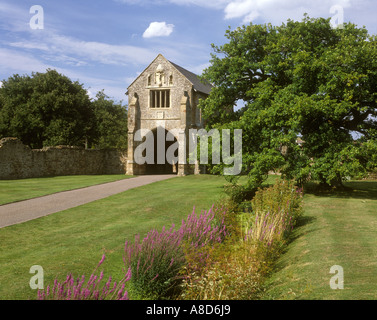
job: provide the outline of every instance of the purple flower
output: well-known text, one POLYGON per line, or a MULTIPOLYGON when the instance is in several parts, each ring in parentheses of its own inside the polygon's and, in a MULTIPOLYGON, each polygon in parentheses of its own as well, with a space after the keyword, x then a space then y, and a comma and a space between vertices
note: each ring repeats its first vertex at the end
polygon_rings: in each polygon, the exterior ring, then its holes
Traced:
POLYGON ((103 254, 102 258, 99 263, 98 266, 99 267, 104 261, 106 257, 105 258, 105 254, 103 254))

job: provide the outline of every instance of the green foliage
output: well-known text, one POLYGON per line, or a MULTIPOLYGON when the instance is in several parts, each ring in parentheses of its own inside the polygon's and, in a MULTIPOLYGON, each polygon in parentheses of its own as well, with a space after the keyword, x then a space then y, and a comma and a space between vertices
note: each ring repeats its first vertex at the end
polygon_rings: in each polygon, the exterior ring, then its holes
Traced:
POLYGON ((33 148, 41 148, 45 146, 67 145, 103 148, 127 148, 127 110, 121 103, 117 104, 113 101, 102 91, 97 93, 96 99, 91 101, 83 85, 72 81, 67 77, 54 70, 47 69, 46 73, 34 73, 30 76, 26 75, 22 76, 15 75, 4 81, 0 91, 0 137, 17 137, 25 144, 33 148))
POLYGON ((310 178, 317 179, 328 185, 339 186, 346 177, 363 174, 367 167, 372 165, 368 156, 368 150, 374 142, 368 142, 368 147, 361 147, 367 141, 376 141, 377 117, 377 41, 376 36, 370 36, 365 28, 357 28, 353 23, 346 23, 343 29, 332 29, 328 19, 312 19, 306 16, 301 22, 290 21, 280 26, 250 24, 226 32, 227 43, 221 46, 212 45, 215 53, 212 55, 211 66, 204 71, 203 78, 215 85, 208 99, 201 102, 200 106, 209 127, 218 128, 243 129, 243 171, 249 178, 246 188, 258 188, 270 170, 279 170, 286 178, 304 181, 310 178), (241 99, 246 102, 246 106, 233 113, 233 106, 241 99), (363 138, 356 144, 353 136, 355 132, 363 138), (304 143, 296 143, 299 137, 304 143))
POLYGON ((366 163, 365 164, 366 170, 367 172, 376 171, 377 167, 377 139, 372 139, 367 141, 361 145, 361 149, 362 159, 367 159, 366 163))
POLYGON ((79 82, 75 82, 53 70, 48 69, 46 73, 33 73, 31 77, 15 75, 4 81, 0 91, 0 135, 16 137, 26 144, 34 148, 53 145, 83 145, 93 129, 94 125, 94 114, 86 91, 79 82))
POLYGON ((256 193, 254 197, 251 202, 253 212, 270 212, 272 215, 280 211, 291 212, 293 213, 294 221, 296 221, 302 213, 302 189, 297 187, 294 181, 282 180, 276 180, 275 184, 267 188, 260 188, 256 193))
POLYGON ((228 184, 224 185, 224 189, 225 193, 229 196, 229 203, 237 204, 241 203, 244 199, 250 198, 251 199, 253 194, 255 193, 255 190, 248 190, 245 186, 235 183, 231 183, 233 184, 228 184))
POLYGON ((96 137, 93 142, 94 146, 99 149, 114 148, 120 148, 127 149, 127 127, 128 123, 126 107, 120 103, 118 104, 105 95, 104 91, 97 92, 96 99, 92 103, 94 110, 96 121, 96 137))

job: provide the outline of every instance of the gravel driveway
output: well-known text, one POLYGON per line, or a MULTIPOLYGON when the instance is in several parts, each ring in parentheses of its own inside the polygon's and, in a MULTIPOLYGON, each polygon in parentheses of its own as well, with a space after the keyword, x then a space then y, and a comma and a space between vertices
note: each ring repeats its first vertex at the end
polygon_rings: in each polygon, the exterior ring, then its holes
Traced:
POLYGON ((123 192, 127 190, 155 182, 165 180, 176 176, 174 175, 146 175, 93 186, 74 190, 61 192, 50 195, 4 205, 0 205, 0 228, 20 223, 31 220, 54 213, 75 207, 116 194, 123 192))

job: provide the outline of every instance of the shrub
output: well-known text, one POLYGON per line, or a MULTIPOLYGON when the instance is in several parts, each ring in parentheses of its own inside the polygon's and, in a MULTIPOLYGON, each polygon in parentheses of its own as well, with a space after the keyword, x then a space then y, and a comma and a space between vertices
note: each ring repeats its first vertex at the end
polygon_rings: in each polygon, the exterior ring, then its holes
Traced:
POLYGON ((195 272, 191 272, 183 281, 182 285, 183 289, 179 299, 198 300, 226 300, 257 299, 261 291, 261 275, 258 269, 259 262, 256 258, 255 253, 252 248, 246 246, 242 243, 236 245, 229 243, 225 243, 214 248, 211 252, 208 268, 201 273, 195 272))
POLYGON ((207 248, 214 243, 220 243, 224 238, 226 234, 222 210, 212 207, 210 210, 202 212, 198 217, 194 209, 178 230, 174 229, 174 225, 168 230, 164 227, 161 232, 154 230, 150 231, 141 242, 138 234, 133 244, 126 242, 124 260, 126 269, 131 268, 133 277, 131 281, 133 292, 138 295, 144 298, 169 298, 179 289, 178 285, 185 275, 181 272, 188 263, 187 256, 195 257, 195 260, 199 262, 197 266, 203 266, 208 256, 207 248))
POLYGON ((167 230, 163 228, 161 233, 155 230, 150 231, 145 238, 141 241, 139 235, 136 236, 133 244, 126 242, 125 249, 124 262, 127 268, 131 268, 133 276, 131 283, 133 292, 145 298, 160 298, 168 295, 168 291, 173 287, 175 282, 178 280, 177 276, 185 261, 184 254, 181 249, 182 235, 172 229, 167 230))
POLYGON ((251 226, 246 235, 247 239, 266 244, 270 246, 275 242, 280 242, 287 238, 302 212, 302 189, 297 188, 293 182, 282 180, 277 182, 272 186, 265 189, 259 189, 252 201, 252 206, 255 219, 251 224, 251 226))
MULTIPOLYGON (((270 271, 285 242, 301 213, 302 190, 295 187, 292 181, 277 181, 274 185, 268 188, 258 190, 251 202, 252 206, 252 213, 247 211, 238 215, 238 219, 232 219, 232 222, 238 222, 238 227, 233 226, 231 230, 235 231, 232 237, 228 237, 226 241, 208 251, 208 256, 206 262, 206 268, 201 268, 200 272, 193 267, 189 271, 182 285, 184 289, 180 295, 180 299, 213 299, 217 300, 224 299, 257 299, 262 295, 263 281, 270 271), (239 228, 244 228, 244 232, 239 232, 239 228)), ((198 259, 192 259, 191 264, 198 264, 198 259)), ((225 221, 229 221, 229 217, 225 217, 225 221)))
POLYGON ((246 200, 251 200, 255 194, 256 190, 257 189, 245 186, 235 183, 231 183, 224 186, 224 191, 228 196, 231 202, 235 204, 239 204, 246 200))
POLYGON ((129 268, 124 278, 118 283, 112 281, 111 275, 107 282, 103 285, 104 273, 102 271, 99 276, 95 275, 95 272, 105 259, 105 255, 104 255, 96 268, 92 273, 87 283, 85 285, 85 274, 75 280, 72 274, 68 274, 64 282, 59 282, 56 278, 53 286, 47 286, 46 290, 38 290, 38 300, 103 300, 107 299, 128 300, 128 293, 125 289, 125 283, 131 279, 131 271, 129 268))
POLYGON ((182 221, 182 225, 180 231, 183 235, 184 242, 183 247, 185 253, 187 270, 194 269, 198 272, 207 267, 210 255, 214 245, 222 243, 226 237, 227 233, 227 227, 225 218, 227 214, 226 209, 213 207, 208 211, 204 211, 199 217, 195 214, 195 210, 188 217, 186 221, 182 221))
POLYGON ((278 212, 281 210, 292 212, 296 220, 302 212, 302 188, 296 188, 294 181, 281 180, 277 180, 274 185, 264 189, 263 188, 259 188, 251 202, 252 204, 252 210, 255 212, 278 212))

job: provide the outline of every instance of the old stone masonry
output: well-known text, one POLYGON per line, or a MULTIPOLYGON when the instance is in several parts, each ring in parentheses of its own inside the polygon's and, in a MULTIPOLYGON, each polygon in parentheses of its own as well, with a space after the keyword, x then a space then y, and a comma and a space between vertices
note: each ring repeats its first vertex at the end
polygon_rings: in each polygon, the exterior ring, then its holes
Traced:
POLYGON ((157 160, 157 147, 153 148, 155 161, 151 164, 138 164, 134 159, 135 149, 143 142, 135 140, 135 133, 140 129, 148 129, 155 136, 162 131, 166 133, 174 130, 175 134, 172 140, 164 143, 165 151, 173 144, 187 137, 190 129, 198 129, 203 128, 201 113, 198 107, 200 99, 206 99, 212 88, 211 84, 202 83, 197 75, 167 60, 163 55, 159 54, 151 63, 133 82, 128 88, 127 93, 129 102, 128 119, 128 150, 88 150, 83 148, 67 146, 49 147, 38 150, 32 150, 16 138, 4 138, 0 140, 0 179, 15 179, 50 176, 66 175, 105 174, 120 174, 125 173, 131 175, 158 174, 174 174, 183 175, 200 172, 201 167, 197 164, 168 163, 160 164, 157 160))
MULTIPOLYGON (((134 156, 135 150, 142 141, 135 141, 135 133, 140 129, 149 129, 156 137, 158 129, 163 128, 166 132, 174 130, 176 134, 173 141, 167 141, 165 145, 165 151, 178 140, 182 140, 182 136, 187 137, 189 129, 198 129, 203 127, 203 123, 200 110, 198 106, 200 99, 206 99, 210 92, 212 85, 201 82, 198 76, 191 72, 167 60, 163 55, 159 54, 155 59, 134 81, 128 88, 127 94, 129 99, 128 122, 128 150, 127 173, 131 175, 148 174, 163 174, 176 173, 180 176, 199 171, 198 167, 194 168, 188 164, 177 163, 172 165, 170 163, 158 164, 157 157, 157 147, 154 148, 155 158, 154 164, 139 164, 135 162, 134 156)), ((155 137, 154 141, 158 141, 155 137)))

